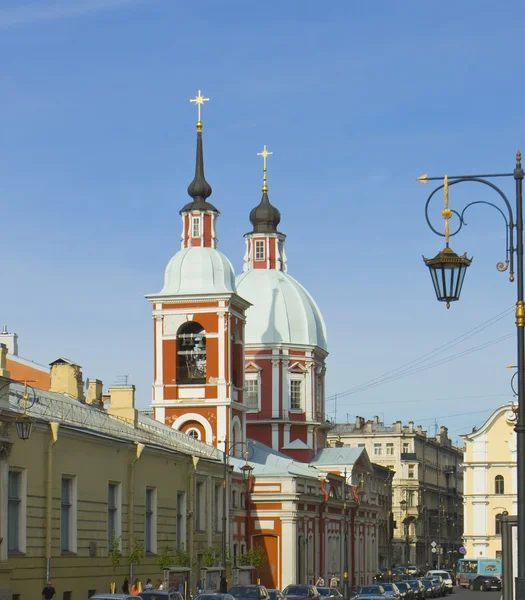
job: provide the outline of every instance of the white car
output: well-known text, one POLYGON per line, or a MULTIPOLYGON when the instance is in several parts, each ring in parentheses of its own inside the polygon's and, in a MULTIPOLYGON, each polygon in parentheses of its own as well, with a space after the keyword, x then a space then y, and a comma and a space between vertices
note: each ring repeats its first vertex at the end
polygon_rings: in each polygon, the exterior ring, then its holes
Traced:
POLYGON ((452 593, 454 586, 450 573, 446 571, 442 570, 428 570, 425 576, 426 578, 438 576, 442 578, 450 593, 452 593))

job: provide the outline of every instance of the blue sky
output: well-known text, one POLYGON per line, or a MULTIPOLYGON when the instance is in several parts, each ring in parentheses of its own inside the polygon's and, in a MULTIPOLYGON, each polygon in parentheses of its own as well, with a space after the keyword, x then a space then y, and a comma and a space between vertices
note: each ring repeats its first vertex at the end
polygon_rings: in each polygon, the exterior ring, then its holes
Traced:
MULTIPOLYGON (((219 224, 220 247, 240 272, 249 211, 260 199, 261 160, 255 155, 265 143, 274 154, 269 160, 270 199, 282 212, 281 230, 286 234, 289 271, 313 294, 325 316, 329 337, 327 396, 338 393, 338 419, 377 415, 388 421, 412 419, 433 430, 435 419, 455 436, 484 421, 495 407, 511 399, 509 363, 516 363, 512 313, 424 365, 499 339, 495 344, 427 370, 346 396, 341 394, 436 349, 514 305, 516 289, 494 267, 504 256, 504 229, 498 213, 482 207, 469 214, 468 226, 451 244, 455 251, 475 256, 460 301, 448 311, 435 298, 421 255, 434 256, 443 244, 425 225, 423 206, 430 189, 414 181, 419 174, 511 172, 524 131, 521 3, 509 0, 503 5, 488 1, 392 2, 203 0, 197 3, 172 0, 4 0, 0 9, 0 53, 4 59, 0 82, 0 184, 2 193, 3 289, 0 319, 19 334, 21 355, 45 364, 63 354, 82 365, 85 376, 101 378, 108 386, 125 373, 136 386, 140 406, 150 404, 152 372, 152 320, 145 294, 161 290, 165 264, 180 246, 180 208, 187 202, 186 187, 192 178, 195 142, 195 108, 187 101, 200 89, 211 99, 203 109, 206 175, 214 190, 212 201, 222 212, 219 224)), ((491 198, 483 189, 458 185, 451 193, 451 204, 491 198)), ((512 198, 513 180, 500 182, 512 198)), ((327 413, 334 415, 335 401, 327 403, 327 413)))

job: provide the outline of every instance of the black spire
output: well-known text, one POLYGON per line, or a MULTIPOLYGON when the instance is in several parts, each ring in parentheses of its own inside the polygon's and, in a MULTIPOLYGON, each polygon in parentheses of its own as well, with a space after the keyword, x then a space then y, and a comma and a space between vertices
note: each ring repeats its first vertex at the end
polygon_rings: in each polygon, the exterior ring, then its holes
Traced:
POLYGON ((252 209, 249 218, 253 226, 253 233, 276 233, 281 217, 279 210, 270 203, 268 196, 267 189, 263 188, 263 193, 261 201, 259 205, 252 209))
POLYGON ((192 210, 212 211, 219 212, 213 205, 205 200, 212 194, 212 188, 206 180, 204 173, 203 147, 202 142, 202 123, 197 122, 197 145, 196 158, 195 177, 188 187, 188 193, 193 199, 193 201, 184 206, 180 212, 184 212, 192 210))

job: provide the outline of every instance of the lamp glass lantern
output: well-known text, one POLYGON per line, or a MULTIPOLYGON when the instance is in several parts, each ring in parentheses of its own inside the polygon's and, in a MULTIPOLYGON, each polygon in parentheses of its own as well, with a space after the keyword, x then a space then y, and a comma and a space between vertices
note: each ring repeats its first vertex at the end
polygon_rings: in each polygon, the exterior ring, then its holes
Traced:
POLYGON ((243 481, 246 482, 248 481, 253 470, 253 468, 247 461, 241 468, 240 466, 241 474, 242 472, 243 481))
POLYGON ((20 440, 25 441, 30 438, 33 426, 33 421, 25 415, 15 422, 16 430, 17 430, 17 434, 20 440))
POLYGON ((450 303, 459 300, 467 268, 471 265, 472 259, 467 258, 466 253, 461 256, 457 255, 448 245, 433 258, 428 259, 423 257, 425 263, 428 267, 430 272, 437 299, 442 302, 446 302, 447 308, 450 308, 450 303))

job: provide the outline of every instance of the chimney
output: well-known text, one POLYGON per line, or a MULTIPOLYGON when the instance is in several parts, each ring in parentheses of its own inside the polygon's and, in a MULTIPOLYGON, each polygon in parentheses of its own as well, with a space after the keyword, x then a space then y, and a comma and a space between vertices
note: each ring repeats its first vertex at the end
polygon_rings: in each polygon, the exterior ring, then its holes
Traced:
POLYGON ((451 446, 451 441, 448 436, 448 428, 445 426, 441 426, 440 429, 439 439, 440 443, 444 446, 451 446))
POLYGON ((103 384, 101 380, 95 379, 89 379, 88 382, 87 401, 86 399, 87 404, 91 404, 96 406, 103 407, 103 398, 102 400, 103 392, 103 384))
POLYGON ((424 435, 424 434, 423 430, 422 425, 418 425, 417 428, 417 433, 420 435, 424 435))
POLYGON ((1 333, 0 334, 0 343, 6 345, 7 349, 7 353, 12 354, 10 355, 18 356, 18 335, 15 333, 9 333, 6 325, 4 325, 1 333))
POLYGON ((367 421, 366 426, 366 432, 369 433, 373 432, 373 421, 367 421))
POLYGON ((414 423, 413 421, 409 421, 408 426, 408 431, 409 433, 413 433, 414 431, 414 423))
POLYGON ((110 406, 107 412, 111 415, 121 418, 130 422, 136 427, 138 424, 138 411, 135 407, 135 385, 117 385, 109 389, 110 397, 110 406))
POLYGON ((399 433, 402 431, 402 423, 401 421, 397 421, 393 423, 393 431, 399 433))
POLYGON ((69 360, 64 358, 60 358, 50 363, 51 370, 50 373, 50 391, 53 392, 66 394, 74 398, 83 402, 85 401, 84 388, 84 383, 82 377, 81 367, 69 360))
POLYGON ((7 369, 6 359, 8 351, 6 344, 0 342, 0 377, 10 378, 10 373, 7 369))
POLYGON ((373 419, 373 424, 379 425, 378 424, 380 423, 379 418, 379 416, 374 416, 373 419))

